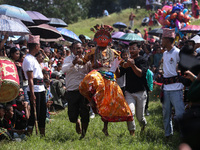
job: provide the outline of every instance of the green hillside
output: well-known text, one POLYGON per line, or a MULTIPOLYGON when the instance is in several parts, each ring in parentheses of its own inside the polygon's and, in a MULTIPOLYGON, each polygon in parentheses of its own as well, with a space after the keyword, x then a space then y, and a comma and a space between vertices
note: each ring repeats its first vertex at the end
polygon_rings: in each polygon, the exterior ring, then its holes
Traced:
MULTIPOLYGON (((136 16, 135 20, 134 21, 134 25, 133 29, 136 28, 143 29, 144 27, 141 28, 140 25, 142 20, 145 16, 149 16, 149 12, 143 9, 141 9, 136 12, 136 10, 131 8, 132 9, 126 9, 119 13, 116 13, 110 14, 110 16, 98 18, 90 18, 85 20, 81 20, 80 22, 72 24, 69 25, 68 29, 71 30, 77 34, 77 35, 82 34, 86 35, 90 37, 93 37, 94 34, 91 30, 90 32, 90 28, 97 24, 103 24, 112 25, 117 22, 122 22, 126 24, 127 25, 129 25, 129 21, 128 19, 131 12, 133 12, 136 16)), ((116 28, 115 30, 117 30, 116 28)))
MULTIPOLYGON (((129 26, 129 21, 128 19, 131 12, 133 12, 136 16, 136 18, 134 20, 134 25, 133 29, 138 28, 143 34, 143 29, 147 27, 140 27, 142 20, 145 16, 149 16, 150 13, 154 13, 152 12, 144 10, 146 9, 141 9, 137 11, 136 12, 136 9, 129 8, 131 9, 126 9, 121 11, 120 13, 116 13, 110 14, 111 15, 107 17, 95 18, 90 18, 85 20, 81 20, 77 23, 71 24, 70 23, 68 29, 71 30, 78 35, 83 34, 88 36, 91 38, 93 38, 94 33, 91 31, 90 32, 90 28, 96 25, 97 24, 103 24, 112 25, 117 22, 122 22, 129 26)), ((197 20, 191 19, 192 23, 191 24, 199 25, 200 24, 200 20, 199 19, 197 20)), ((155 26, 151 28, 159 28, 155 26)), ((118 30, 116 29, 115 29, 116 31, 118 30)))

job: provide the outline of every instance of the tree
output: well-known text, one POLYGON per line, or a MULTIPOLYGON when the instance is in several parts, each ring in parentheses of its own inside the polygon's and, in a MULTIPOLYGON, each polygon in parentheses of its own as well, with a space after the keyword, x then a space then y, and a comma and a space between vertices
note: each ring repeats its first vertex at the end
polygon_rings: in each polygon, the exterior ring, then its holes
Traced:
POLYGON ((23 8, 24 10, 37 11, 41 13, 47 17, 52 18, 58 18, 62 19, 67 23, 72 23, 78 21, 79 18, 83 19, 87 18, 88 14, 88 12, 91 0, 13 0, 0 0, 0 3, 6 3, 10 5, 12 5, 23 8))

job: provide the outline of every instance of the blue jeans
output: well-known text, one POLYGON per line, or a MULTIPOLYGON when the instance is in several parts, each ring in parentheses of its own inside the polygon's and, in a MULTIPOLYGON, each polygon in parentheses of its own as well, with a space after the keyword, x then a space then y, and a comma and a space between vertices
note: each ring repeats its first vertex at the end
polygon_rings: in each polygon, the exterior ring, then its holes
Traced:
POLYGON ((172 120, 171 116, 172 112, 172 106, 174 107, 175 111, 175 115, 174 119, 175 119, 179 120, 177 119, 181 118, 184 112, 183 94, 183 91, 181 90, 177 90, 173 91, 164 91, 164 95, 163 108, 163 119, 165 132, 165 136, 169 136, 173 134, 172 120))
POLYGON ((30 105, 29 97, 27 93, 27 90, 28 86, 23 86, 24 96, 25 101, 29 102, 30 105))

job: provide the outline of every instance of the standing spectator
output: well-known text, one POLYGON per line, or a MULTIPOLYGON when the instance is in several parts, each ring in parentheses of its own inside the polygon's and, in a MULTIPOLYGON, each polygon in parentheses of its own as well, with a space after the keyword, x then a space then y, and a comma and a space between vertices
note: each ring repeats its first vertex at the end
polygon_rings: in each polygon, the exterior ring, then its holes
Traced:
POLYGON ((144 37, 143 37, 146 41, 148 38, 148 33, 146 27, 144 30, 144 37))
POLYGON ((75 123, 76 123, 76 132, 81 135, 80 139, 84 138, 85 137, 89 122, 89 107, 87 106, 88 102, 88 100, 86 99, 80 94, 79 89, 79 85, 85 76, 90 70, 88 64, 84 65, 78 65, 83 62, 82 61, 82 57, 83 50, 82 46, 80 42, 74 42, 72 45, 72 51, 71 55, 65 58, 62 68, 63 73, 66 73, 65 81, 66 83, 66 92, 65 96, 68 102, 68 114, 70 122, 75 123), (81 122, 78 118, 79 114, 81 118, 81 122))
POLYGON ((182 83, 180 83, 176 69, 177 69, 177 62, 178 64, 180 58, 179 56, 179 52, 180 50, 173 45, 173 42, 175 38, 175 30, 173 29, 164 28, 163 30, 162 43, 163 48, 167 50, 163 53, 163 70, 164 74, 163 75, 164 79, 163 82, 164 86, 163 88, 164 92, 163 107, 163 117, 164 123, 165 135, 167 139, 173 134, 172 120, 171 116, 172 110, 172 106, 174 106, 175 110, 175 118, 173 119, 177 120, 181 118, 184 112, 183 93, 183 87, 182 83))
POLYGON ((39 52, 40 48, 40 44, 39 39, 40 41, 40 36, 37 36, 29 35, 28 48, 29 46, 29 54, 27 54, 22 65, 24 71, 25 77, 28 81, 29 86, 28 89, 29 93, 28 91, 30 102, 31 110, 30 117, 28 121, 28 133, 31 134, 32 134, 33 129, 35 121, 34 112, 34 107, 36 107, 37 116, 39 129, 42 136, 45 136, 45 130, 46 110, 46 105, 45 88, 43 82, 43 75, 41 67, 37 60, 34 56, 39 52))
POLYGON ((159 46, 158 45, 155 49, 156 54, 155 52, 154 57, 154 65, 156 68, 157 69, 158 69, 161 63, 161 62, 163 55, 161 51, 161 47, 159 46))
MULTIPOLYGON (((144 115, 146 101, 147 97, 146 88, 145 89, 146 83, 146 74, 148 67, 147 68, 147 63, 142 56, 139 55, 140 49, 140 44, 135 42, 131 42, 129 45, 130 58, 128 58, 127 63, 123 63, 125 64, 122 66, 126 68, 120 68, 120 76, 124 75, 126 72, 126 75, 125 96, 127 103, 128 103, 133 115, 137 114, 136 115, 141 127, 141 131, 144 131, 147 122, 144 115)), ((131 135, 135 135, 136 126, 135 124, 135 120, 128 122, 128 129, 131 135)))
POLYGON ((24 90, 22 89, 23 87, 23 83, 22 68, 20 61, 19 63, 20 53, 20 49, 19 49, 16 47, 12 47, 10 50, 10 60, 11 58, 14 62, 17 68, 18 76, 19 74, 20 86, 21 90, 24 90))
POLYGON ((150 0, 146 0, 146 9, 148 10, 152 9, 150 7, 150 0))
POLYGON ((134 25, 134 20, 135 16, 132 11, 131 14, 129 16, 130 27, 132 28, 134 25))
POLYGON ((200 9, 198 5, 198 1, 196 0, 192 0, 192 14, 195 19, 198 19, 199 17, 199 11, 200 9))

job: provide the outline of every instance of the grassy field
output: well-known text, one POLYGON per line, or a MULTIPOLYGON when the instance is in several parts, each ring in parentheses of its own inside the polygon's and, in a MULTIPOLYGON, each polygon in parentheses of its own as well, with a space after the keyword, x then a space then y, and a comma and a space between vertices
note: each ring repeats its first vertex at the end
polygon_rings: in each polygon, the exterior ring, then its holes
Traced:
MULTIPOLYGON (((142 20, 145 16, 149 16, 149 12, 143 9, 140 10, 139 9, 137 13, 136 10, 130 9, 126 9, 120 12, 121 13, 116 13, 110 14, 110 16, 98 18, 90 18, 85 20, 81 20, 80 22, 72 24, 69 25, 68 29, 71 30, 77 34, 77 35, 82 34, 89 36, 91 38, 93 38, 94 33, 91 30, 90 32, 90 28, 96 25, 97 24, 103 24, 112 25, 117 22, 122 22, 126 24, 127 25, 129 25, 129 21, 128 19, 131 12, 133 12, 136 16, 135 20, 134 21, 134 28, 140 28, 142 32, 142 30, 144 27, 141 28, 140 25, 142 20)), ((118 29, 114 29, 117 31, 118 31, 118 29)))
MULTIPOLYGON (((131 12, 133 12, 136 16, 134 20, 134 25, 133 29, 137 28, 138 29, 143 33, 144 33, 143 29, 149 27, 142 27, 140 26, 143 18, 146 16, 149 16, 150 13, 154 13, 153 12, 147 11, 144 9, 140 9, 137 11, 136 12, 136 9, 129 8, 131 9, 127 9, 123 10, 119 13, 114 13, 107 17, 95 18, 90 18, 85 20, 81 20, 78 22, 73 24, 69 24, 69 27, 66 27, 70 30, 71 30, 78 35, 83 34, 88 36, 93 39, 94 33, 89 29, 97 24, 103 24, 112 25, 117 22, 122 22, 129 26, 129 21, 128 19, 131 12)), ((198 25, 200 25, 200 20, 198 19, 191 19, 191 24, 198 25)), ((161 26, 154 26, 151 28, 161 28, 161 26)), ((114 28, 114 30, 118 31, 118 29, 114 28)))
POLYGON ((152 93, 149 111, 151 115, 146 117, 148 124, 143 134, 140 134, 140 128, 137 120, 136 122, 137 128, 135 137, 131 137, 128 132, 126 122, 113 123, 109 123, 109 128, 108 128, 110 136, 106 137, 102 132, 103 124, 100 117, 96 116, 95 118, 90 120, 88 131, 85 138, 81 140, 79 140, 80 135, 76 134, 75 129, 75 125, 69 122, 67 113, 67 109, 63 111, 59 112, 59 114, 52 116, 53 121, 47 124, 46 129, 47 129, 45 138, 41 138, 35 135, 31 137, 27 138, 27 141, 17 142, 1 142, 0 150, 40 150, 44 149, 53 150, 67 150, 65 149, 74 150, 106 150, 108 149, 125 150, 129 149, 134 150, 176 150, 180 142, 178 133, 175 133, 171 140, 167 143, 164 137, 164 132, 162 120, 162 111, 161 104, 158 99, 155 93, 152 93))
MULTIPOLYGON (((110 149, 123 150, 129 149, 134 150, 176 150, 180 142, 179 139, 179 134, 175 132, 175 133, 171 140, 168 142, 165 141, 164 134, 161 103, 159 101, 157 97, 158 90, 155 90, 151 95, 150 102, 150 106, 149 110, 151 115, 146 117, 148 124, 144 134, 140 135, 140 128, 138 122, 136 121, 137 128, 135 137, 131 137, 128 132, 126 122, 114 123, 109 123, 109 132, 110 136, 106 137, 102 132, 103 124, 100 117, 98 116, 93 119, 91 119, 86 136, 83 140, 79 140, 80 135, 77 135, 75 131, 75 125, 69 122, 67 114, 67 110, 60 112, 58 115, 52 116, 53 121, 47 125, 46 138, 41 138, 35 135, 22 142, 0 142, 0 150, 40 150, 44 149, 55 150, 64 150, 68 149, 73 150, 89 150, 93 149, 104 150, 110 149)), ((134 28, 139 28, 142 32, 144 27, 141 28, 140 25, 142 20, 145 16, 149 16, 149 12, 142 9, 136 13, 137 10, 127 9, 117 14, 116 13, 112 14, 108 17, 97 18, 91 18, 86 20, 82 20, 77 23, 69 25, 68 29, 74 31, 77 35, 82 34, 86 35, 92 38, 93 34, 90 30, 90 28, 97 24, 107 24, 111 25, 118 21, 126 23, 128 26, 128 16, 132 10, 136 16, 134 23, 135 24, 134 28)), ((199 24, 200 22, 199 20, 194 20, 191 24, 199 24)))

